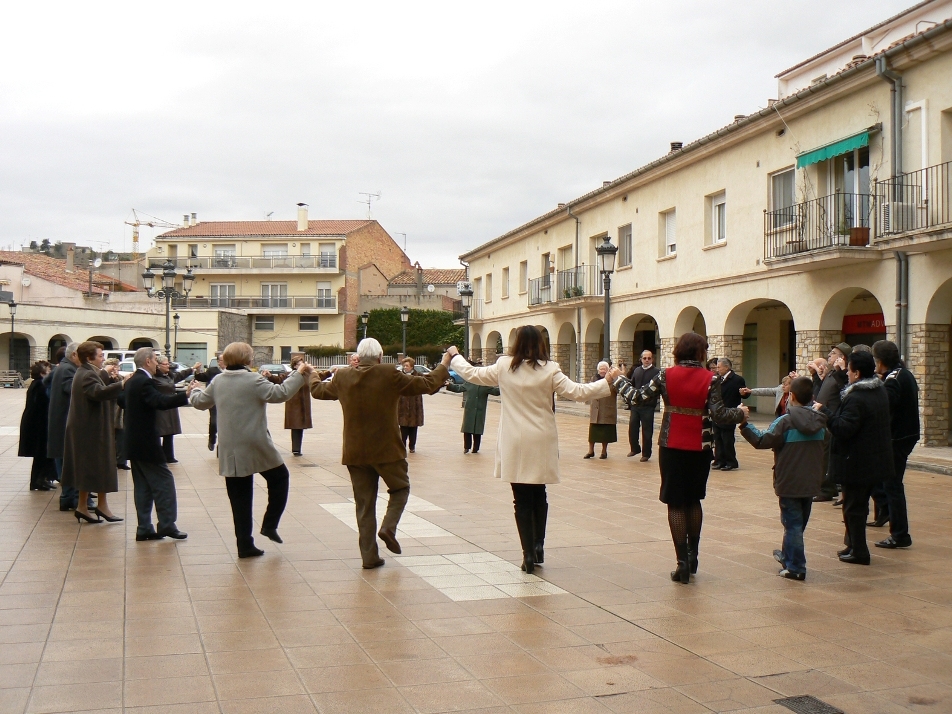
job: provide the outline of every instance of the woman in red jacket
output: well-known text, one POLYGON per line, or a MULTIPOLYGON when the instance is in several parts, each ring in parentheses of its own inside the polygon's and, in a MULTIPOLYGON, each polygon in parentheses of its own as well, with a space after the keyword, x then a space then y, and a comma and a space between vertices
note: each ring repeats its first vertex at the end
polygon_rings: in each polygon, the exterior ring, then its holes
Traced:
POLYGON ((664 368, 644 387, 636 390, 624 376, 614 382, 619 394, 631 407, 661 395, 665 405, 659 436, 659 462, 661 474, 660 500, 668 506, 668 521, 677 556, 677 569, 671 573, 672 580, 687 584, 691 574, 697 572, 697 558, 703 515, 701 503, 706 494, 706 486, 710 471, 713 443, 712 420, 723 425, 740 423, 743 419, 742 410, 725 407, 722 401, 719 376, 704 367, 707 345, 706 338, 692 332, 681 336, 673 350, 675 367, 664 368))

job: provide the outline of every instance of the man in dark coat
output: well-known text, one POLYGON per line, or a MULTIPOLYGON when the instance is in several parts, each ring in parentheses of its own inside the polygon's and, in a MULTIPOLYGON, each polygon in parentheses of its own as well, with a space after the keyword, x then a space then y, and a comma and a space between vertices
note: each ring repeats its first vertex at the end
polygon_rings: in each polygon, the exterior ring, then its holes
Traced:
MULTIPOLYGON (((70 406, 72 383, 77 369, 80 363, 76 353, 79 343, 71 342, 66 346, 64 356, 54 370, 43 379, 49 394, 48 430, 47 437, 47 456, 53 459, 58 479, 62 480, 63 461, 66 425, 70 406)), ((60 496, 60 511, 67 511, 76 508, 79 492, 74 488, 63 485, 60 496)))
POLYGON ((848 355, 848 373, 849 385, 843 392, 839 407, 835 413, 820 403, 815 408, 822 409, 828 418, 828 427, 832 433, 831 453, 831 465, 838 481, 843 486, 843 515, 846 528, 846 548, 838 553, 840 560, 845 563, 869 565, 870 557, 865 532, 872 490, 878 482, 892 480, 894 476, 893 456, 889 412, 889 399, 882 381, 876 376, 873 356, 867 352, 858 352, 848 355))
MULTIPOLYGON (((218 375, 222 372, 223 366, 221 363, 221 352, 216 352, 216 362, 207 369, 201 372, 196 371, 193 380, 207 384, 218 375)), ((217 440, 217 408, 212 406, 209 410, 208 451, 214 451, 217 440)))
MULTIPOLYGON (((176 391, 176 384, 185 379, 202 366, 200 362, 196 363, 192 368, 186 368, 177 372, 171 372, 171 363, 165 355, 155 354, 158 366, 153 378, 160 393, 164 395, 173 395, 176 391)), ((162 442, 163 450, 166 456, 166 462, 171 464, 178 463, 174 453, 174 435, 182 433, 178 409, 162 410, 157 416, 157 423, 162 442)))
POLYGON ((27 391, 24 411, 21 417, 18 456, 32 458, 30 489, 34 491, 44 491, 53 490, 52 480, 58 478, 53 461, 47 455, 48 414, 49 398, 43 379, 49 372, 49 363, 44 360, 35 362, 31 367, 31 383, 27 391))
MULTIPOLYGON (((817 359, 810 370, 813 374, 815 400, 824 405, 832 412, 836 411, 840 403, 840 392, 847 386, 846 357, 853 350, 846 342, 831 346, 827 359, 817 359)), ((815 502, 835 501, 839 494, 836 478, 830 458, 831 436, 828 429, 824 444, 825 450, 824 454, 827 467, 820 494, 813 498, 815 502)), ((841 505, 838 501, 832 505, 841 505)))
MULTIPOLYGON (((739 465, 736 457, 735 440, 736 424, 720 425, 715 423, 713 427, 714 435, 714 463, 711 469, 729 471, 737 469, 739 465)), ((742 401, 740 389, 746 387, 746 383, 743 377, 733 372, 731 362, 727 357, 718 358, 717 371, 721 378, 721 392, 724 405, 729 408, 738 408, 742 401)))
POLYGON ((167 465, 166 455, 161 445, 157 420, 158 412, 188 405, 187 393, 164 395, 159 392, 153 378, 157 368, 157 359, 152 347, 138 349, 134 357, 136 372, 128 380, 121 398, 125 412, 125 451, 131 463, 138 523, 135 541, 157 540, 167 536, 177 539, 187 538, 187 534, 178 530, 176 525, 177 505, 174 478, 167 465), (152 518, 153 503, 158 520, 158 531, 153 527, 152 518))
MULTIPOLYGON (((646 462, 650 459, 652 452, 652 443, 655 411, 657 407, 658 398, 657 396, 638 405, 631 406, 628 434, 630 448, 629 457, 642 453, 640 461, 646 462), (640 429, 643 448, 639 443, 639 431, 640 429)), ((626 376, 635 388, 640 389, 646 385, 660 372, 653 362, 653 353, 649 350, 644 350, 640 357, 640 365, 632 367, 626 376)))
POLYGON ((909 547, 912 543, 909 529, 906 500, 904 492, 903 479, 908 457, 918 441, 920 433, 918 386, 913 374, 903 366, 897 345, 890 341, 882 340, 873 344, 872 353, 875 361, 877 374, 881 377, 889 400, 890 422, 895 478, 883 482, 882 487, 887 503, 886 513, 890 526, 890 536, 876 543, 877 547, 892 549, 909 547))

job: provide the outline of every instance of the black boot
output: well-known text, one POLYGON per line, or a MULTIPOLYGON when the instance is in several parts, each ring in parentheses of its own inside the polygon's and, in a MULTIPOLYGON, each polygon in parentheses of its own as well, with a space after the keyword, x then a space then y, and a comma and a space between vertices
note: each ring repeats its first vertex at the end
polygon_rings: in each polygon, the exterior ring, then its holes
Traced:
POLYGON ((676 570, 671 572, 671 579, 676 582, 680 581, 683 584, 688 584, 690 579, 689 550, 687 539, 683 542, 675 545, 677 557, 677 566, 676 570))
POLYGON ((688 535, 689 558, 690 572, 693 575, 697 573, 698 567, 698 556, 700 535, 696 536, 688 535))
POLYGON ((533 515, 534 537, 534 560, 535 564, 542 564, 544 561, 544 543, 546 528, 548 504, 544 501, 536 504, 533 515))
POLYGON ((522 570, 529 574, 533 572, 535 563, 534 554, 534 540, 532 511, 525 511, 515 513, 516 522, 524 558, 522 566, 522 570))

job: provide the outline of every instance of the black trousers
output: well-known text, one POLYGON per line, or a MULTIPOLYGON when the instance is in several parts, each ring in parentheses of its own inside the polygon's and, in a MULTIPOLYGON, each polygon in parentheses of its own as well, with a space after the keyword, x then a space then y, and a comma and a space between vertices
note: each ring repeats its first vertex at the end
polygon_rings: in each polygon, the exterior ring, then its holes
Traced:
POLYGON ((418 427, 401 426, 400 429, 403 442, 405 447, 409 445, 409 449, 415 449, 417 438, 418 427))
POLYGON ((835 477, 832 473, 830 454, 831 437, 827 429, 823 444, 824 476, 821 486, 821 495, 830 498, 836 498, 839 494, 835 477))
POLYGON ((843 484, 843 516, 846 532, 845 544, 851 549, 854 556, 863 559, 868 559, 870 555, 866 538, 866 522, 869 512, 869 502, 874 484, 843 484))
POLYGON ((209 445, 213 447, 217 440, 217 408, 212 406, 209 410, 209 425, 208 429, 209 439, 209 445))
POLYGON ((30 489, 37 489, 48 482, 58 478, 57 472, 52 458, 38 456, 33 458, 31 469, 30 489))
MULTIPOLYGON (((253 531, 253 490, 254 480, 253 475, 242 477, 226 477, 226 487, 232 509, 235 533, 239 552, 254 546, 253 531)), ((262 522, 262 528, 271 528, 276 529, 287 504, 289 488, 289 473, 286 465, 282 464, 277 467, 260 473, 267 483, 268 495, 268 503, 262 522)))
POLYGON ((115 429, 116 451, 116 460, 117 466, 126 464, 127 460, 124 451, 124 429, 115 429))
POLYGON ((904 491, 903 479, 909 453, 905 448, 897 447, 894 441, 893 458, 894 462, 895 478, 883 483, 882 487, 885 494, 888 506, 888 513, 890 525, 890 533, 894 539, 900 542, 908 541, 910 537, 906 499, 904 491))
POLYGON ((481 434, 477 434, 463 433, 464 441, 464 449, 468 450, 472 449, 473 453, 478 452, 481 444, 481 434))
POLYGON ((292 452, 295 454, 301 454, 302 450, 304 430, 302 429, 291 429, 291 434, 292 452))
POLYGON ((645 458, 650 458, 652 451, 652 442, 654 423, 655 405, 649 406, 635 406, 631 407, 628 435, 631 452, 637 454, 643 452, 645 458), (639 430, 644 447, 639 445, 639 430))
POLYGON ((162 449, 168 463, 171 463, 176 461, 174 453, 174 435, 166 435, 162 437, 162 449))
POLYGON ((715 442, 714 459, 715 463, 724 466, 738 467, 735 446, 735 433, 736 425, 722 426, 714 424, 713 428, 714 442, 715 442))
POLYGON ((166 464, 150 463, 132 460, 131 464, 135 503, 137 515, 137 535, 146 535, 156 532, 152 522, 153 505, 156 511, 159 532, 177 531, 177 499, 173 475, 166 464))
POLYGON ((521 543, 524 554, 532 553, 534 549, 542 547, 545 537, 547 506, 546 488, 544 484, 529 484, 511 483, 514 501, 514 512, 521 543))

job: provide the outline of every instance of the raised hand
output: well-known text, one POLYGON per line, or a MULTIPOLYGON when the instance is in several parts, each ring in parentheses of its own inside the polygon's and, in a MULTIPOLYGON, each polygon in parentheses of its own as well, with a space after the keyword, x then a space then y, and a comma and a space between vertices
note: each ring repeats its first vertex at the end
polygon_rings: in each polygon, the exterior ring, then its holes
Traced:
POLYGON ((743 422, 741 423, 746 423, 749 417, 750 411, 749 407, 745 405, 741 405, 739 408, 743 414, 743 422))
POLYGON ((739 389, 739 393, 743 398, 749 397, 751 393, 751 389, 746 387, 743 387, 739 389))
POLYGON ((615 367, 610 368, 605 378, 609 383, 613 383, 620 375, 621 377, 622 372, 619 368, 615 367))

